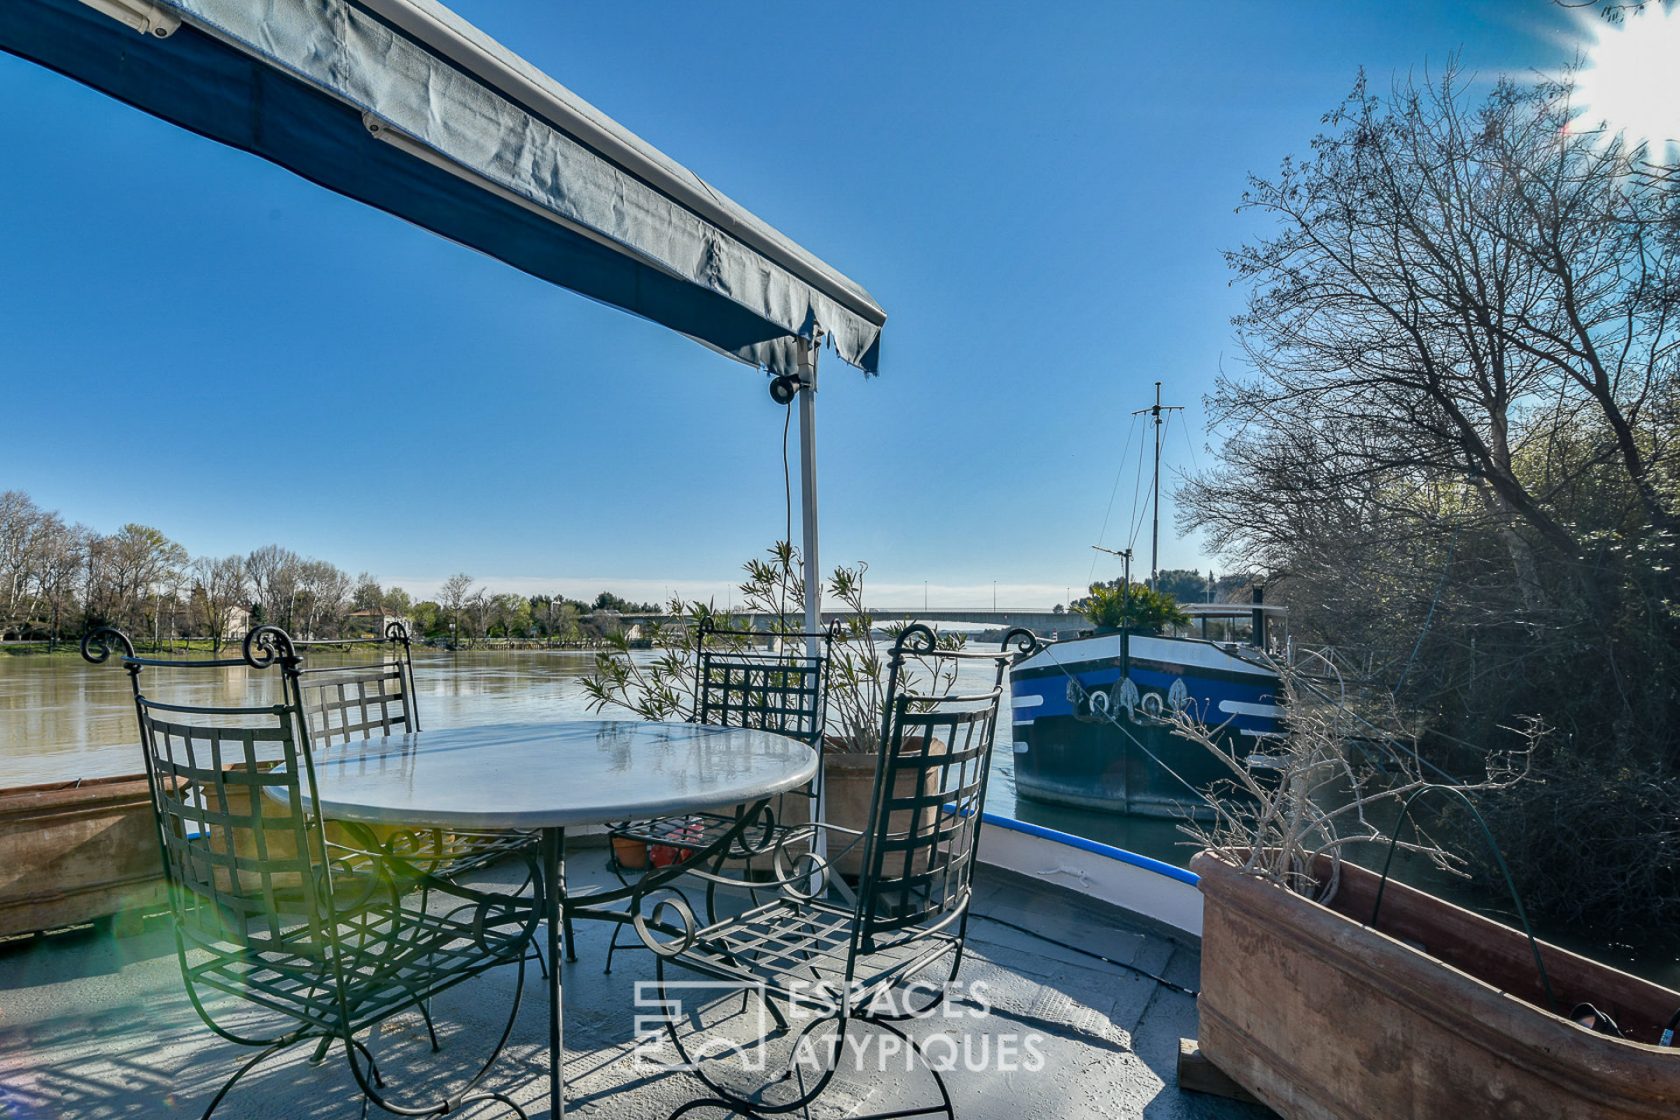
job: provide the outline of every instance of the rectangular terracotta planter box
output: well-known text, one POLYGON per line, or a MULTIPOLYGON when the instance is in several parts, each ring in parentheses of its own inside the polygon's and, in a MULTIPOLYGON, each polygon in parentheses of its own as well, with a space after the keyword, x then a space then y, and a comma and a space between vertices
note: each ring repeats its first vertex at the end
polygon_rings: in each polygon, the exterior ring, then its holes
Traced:
POLYGON ((1250 876, 1208 851, 1192 861, 1204 899, 1201 994, 1198 1000, 1201 1050, 1218 1068, 1289 1120, 1403 1120, 1528 1117, 1564 1120, 1671 1120, 1680 1116, 1680 1049, 1654 1045, 1665 1022, 1680 1006, 1680 994, 1542 942, 1542 956, 1562 1010, 1589 1001, 1615 1018, 1635 1042, 1595 1033, 1547 1010, 1529 945, 1522 933, 1391 880, 1385 892, 1378 930, 1361 926, 1371 915, 1378 875, 1344 863, 1341 886, 1329 907, 1250 876))
POLYGON ((76 924, 163 902, 163 878, 147 780, 143 774, 26 786, 0 791, 0 935, 24 933, 76 924))

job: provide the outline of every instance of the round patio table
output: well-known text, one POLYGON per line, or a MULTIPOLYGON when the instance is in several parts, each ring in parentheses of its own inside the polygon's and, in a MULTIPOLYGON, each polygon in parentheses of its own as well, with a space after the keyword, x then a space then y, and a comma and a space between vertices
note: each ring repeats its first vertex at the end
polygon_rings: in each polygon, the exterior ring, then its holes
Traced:
POLYGON ((804 742, 765 731, 691 724, 632 721, 574 721, 485 725, 412 732, 321 749, 314 756, 319 812, 326 818, 375 824, 404 824, 441 828, 538 830, 541 836, 542 893, 551 973, 549 1037, 551 1116, 563 1114, 562 993, 559 935, 564 887, 562 857, 565 828, 756 803, 809 782, 815 774, 817 754, 804 742))

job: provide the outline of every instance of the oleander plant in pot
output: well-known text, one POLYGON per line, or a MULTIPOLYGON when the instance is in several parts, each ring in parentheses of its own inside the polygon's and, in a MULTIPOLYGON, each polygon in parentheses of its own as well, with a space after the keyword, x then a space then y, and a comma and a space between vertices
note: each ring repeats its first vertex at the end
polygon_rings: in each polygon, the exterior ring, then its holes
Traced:
MULTIPOLYGON (((1222 752, 1206 729, 1180 716, 1174 730, 1229 761, 1230 781, 1214 794, 1215 820, 1182 826, 1203 849, 1192 862, 1204 904, 1199 1039, 1203 1056, 1285 1118, 1398 1120, 1429 1116, 1537 1116, 1604 1119, 1680 1115, 1680 1050, 1662 1045, 1664 1023, 1680 1008, 1680 994, 1533 938, 1519 899, 1512 893, 1519 930, 1387 877, 1395 850, 1461 875, 1468 865, 1416 826, 1414 809, 1431 805, 1479 820, 1475 797, 1525 779, 1527 756, 1544 731, 1535 724, 1517 729, 1518 750, 1490 756, 1485 774, 1475 783, 1436 782, 1400 729, 1325 700, 1309 678, 1285 668, 1278 697, 1288 712, 1288 736, 1272 745, 1265 769, 1250 769, 1222 752), (1373 851, 1380 875, 1349 857, 1363 848, 1373 851)), ((1503 873, 1504 863, 1484 825, 1493 867, 1503 873)))
MULTIPOLYGON (((721 613, 713 602, 672 600, 668 614, 684 619, 682 626, 657 626, 649 636, 656 652, 637 658, 624 634, 610 635, 608 647, 597 654, 594 671, 583 682, 592 710, 621 709, 648 720, 684 719, 695 710, 693 644, 684 636, 706 623, 719 630, 740 630, 744 614, 764 618, 767 638, 802 633, 805 598, 799 551, 783 540, 743 565, 740 614, 721 613)), ((844 606, 846 614, 831 650, 822 782, 826 821, 840 829, 861 832, 867 825, 886 703, 891 645, 902 627, 877 625, 863 601, 867 563, 835 567, 825 587, 827 598, 844 606)), ((922 696, 944 696, 955 684, 955 668, 910 658, 901 669, 901 684, 922 696)), ((843 874, 855 877, 862 863, 859 847, 831 841, 832 864, 843 874)), ((940 634, 937 639, 940 649, 961 648, 962 635, 940 634)), ((714 642, 743 644, 747 639, 722 633, 707 639, 714 642)), ((906 748, 939 750, 942 745, 910 742, 906 748)))

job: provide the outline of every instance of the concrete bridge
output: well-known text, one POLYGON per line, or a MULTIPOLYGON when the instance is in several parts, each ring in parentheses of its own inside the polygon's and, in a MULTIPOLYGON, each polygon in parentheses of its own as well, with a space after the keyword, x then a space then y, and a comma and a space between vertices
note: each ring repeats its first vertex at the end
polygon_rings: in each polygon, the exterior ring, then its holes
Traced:
MULTIPOLYGON (((1028 629, 1042 637, 1071 636, 1092 626, 1080 613, 1059 612, 1039 608, 905 608, 872 606, 865 609, 876 623, 907 623, 919 621, 934 626, 958 624, 966 628, 989 630, 1006 630, 1018 627, 1028 629)), ((662 614, 624 613, 617 617, 625 627, 650 623, 669 624, 685 623, 688 617, 662 614)), ((729 616, 744 628, 766 629, 776 616, 753 612, 734 612, 729 616)), ((854 617, 852 610, 823 610, 822 617, 825 625, 837 621, 844 622, 854 617)))
MULTIPOLYGON (((935 626, 954 624, 973 629, 1001 631, 1021 626, 1044 638, 1070 638, 1093 625, 1084 615, 1072 611, 1057 612, 1040 608, 928 608, 871 606, 865 609, 876 623, 923 622, 935 626)), ((1232 603, 1184 603, 1179 607, 1191 616, 1193 623, 1219 618, 1250 619, 1257 609, 1269 615, 1282 613, 1282 608, 1232 603)), ((624 613, 616 617, 624 628, 652 623, 681 624, 688 622, 687 616, 653 613, 624 613)), ((731 613, 730 617, 744 629, 767 629, 775 615, 744 611, 731 613)), ((854 616, 852 610, 831 610, 821 612, 824 624, 848 620, 854 616)))

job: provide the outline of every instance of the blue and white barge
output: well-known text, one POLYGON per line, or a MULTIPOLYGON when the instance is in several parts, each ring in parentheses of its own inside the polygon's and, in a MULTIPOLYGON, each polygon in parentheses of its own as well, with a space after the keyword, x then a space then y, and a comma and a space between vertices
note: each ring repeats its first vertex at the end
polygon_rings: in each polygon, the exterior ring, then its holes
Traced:
POLYGON ((1278 674, 1266 652, 1269 623, 1282 617, 1282 609, 1260 605, 1187 604, 1182 607, 1205 636, 1216 622, 1228 631, 1247 621, 1241 640, 1219 641, 1206 637, 1099 633, 1051 644, 1012 671, 1014 774, 1018 796, 1053 803, 1153 817, 1206 816, 1205 790, 1232 776, 1228 765, 1203 746, 1173 733, 1171 716, 1183 712, 1209 729, 1220 748, 1241 765, 1279 733, 1278 674))

